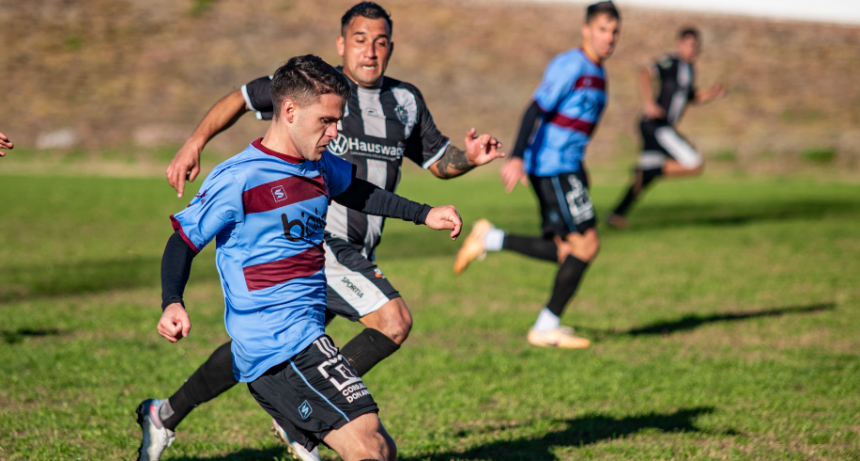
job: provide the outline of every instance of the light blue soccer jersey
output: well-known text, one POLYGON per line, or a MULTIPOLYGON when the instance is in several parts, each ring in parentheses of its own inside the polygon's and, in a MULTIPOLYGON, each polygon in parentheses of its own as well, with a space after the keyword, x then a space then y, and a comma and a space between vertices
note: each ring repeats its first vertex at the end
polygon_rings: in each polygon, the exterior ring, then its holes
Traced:
POLYGON ((326 151, 319 162, 303 161, 269 150, 258 139, 240 153, 217 166, 204 181, 198 193, 187 208, 171 217, 174 227, 196 253, 214 238, 216 245, 216 260, 225 300, 225 325, 231 338, 236 380, 250 383, 272 367, 287 361, 324 333, 324 310, 326 306, 326 280, 324 270, 323 232, 330 198, 341 194, 351 183, 352 165, 326 151))
POLYGON ((543 78, 533 97, 545 115, 544 119, 525 150, 523 158, 525 169, 528 174, 539 176, 554 176, 559 174, 579 171, 584 154, 585 149, 607 103, 606 90, 606 76, 603 67, 590 60, 581 49, 576 48, 558 55, 550 63, 545 71, 543 78))

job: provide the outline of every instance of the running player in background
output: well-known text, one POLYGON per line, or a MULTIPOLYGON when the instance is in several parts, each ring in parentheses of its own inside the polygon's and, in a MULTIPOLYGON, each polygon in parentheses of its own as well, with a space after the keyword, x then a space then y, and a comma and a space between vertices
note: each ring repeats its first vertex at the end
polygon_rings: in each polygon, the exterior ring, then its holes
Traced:
MULTIPOLYGON (((328 146, 328 151, 354 164, 357 177, 393 193, 401 178, 401 167, 404 156, 441 179, 453 178, 504 155, 496 150, 501 146, 488 134, 476 137, 474 128, 466 133, 464 150, 457 148, 437 128, 421 93, 415 86, 384 75, 394 47, 392 40, 392 22, 388 13, 376 3, 366 2, 352 6, 341 19, 341 35, 337 39, 337 47, 351 92, 342 121, 338 125, 338 135, 328 146)), ((360 376, 398 350, 409 334, 412 324, 411 314, 399 293, 376 265, 374 253, 380 241, 385 220, 333 203, 329 207, 324 246, 328 281, 327 320, 336 315, 361 322, 366 328, 342 348, 341 352, 360 376)), ((248 111, 253 111, 260 120, 272 120, 271 76, 255 79, 222 99, 209 111, 192 136, 174 158, 167 171, 168 182, 182 195, 186 178, 192 181, 198 173, 202 148, 214 136, 230 126, 248 111)), ((146 425, 144 431, 153 430, 149 439, 163 450, 178 425, 197 405, 211 400, 235 385, 230 342, 217 349, 169 399, 157 400, 162 425, 157 431, 146 425)), ((303 460, 319 459, 307 437, 293 428, 275 423, 272 430, 303 460)), ((156 401, 149 398, 138 411, 147 412, 144 406, 156 401)))
POLYGON ((617 228, 628 227, 627 215, 632 205, 650 183, 659 177, 674 178, 701 174, 704 165, 702 155, 674 129, 688 102, 703 103, 724 95, 724 89, 719 83, 704 91, 699 91, 694 87, 695 76, 694 67, 701 49, 700 33, 695 29, 685 28, 679 32, 676 45, 678 53, 665 56, 641 71, 639 80, 644 106, 640 127, 643 144, 638 163, 634 171, 633 180, 626 194, 607 219, 608 224, 617 228), (651 82, 658 79, 660 89, 656 99, 653 94, 651 82))
MULTIPOLYGON (((324 233, 330 200, 364 213, 403 219, 438 230, 449 229, 454 240, 463 224, 453 206, 431 208, 403 198, 356 177, 354 166, 325 150, 328 144, 339 135, 336 129, 351 91, 344 75, 314 55, 295 57, 276 71, 271 86, 275 118, 265 135, 214 169, 188 207, 170 218, 175 231, 167 243, 162 262, 163 314, 157 331, 172 343, 189 335, 191 324, 182 299, 194 256, 209 242, 216 239, 216 261, 225 296, 225 323, 232 340, 232 369, 238 381, 245 382, 254 398, 281 425, 293 425, 315 444, 323 442, 347 461, 396 459, 396 445, 380 423, 375 402, 360 378, 325 333, 326 287, 324 233)), ((160 423, 159 406, 151 402, 139 416, 140 425, 153 425, 157 434, 160 423)), ((141 460, 157 459, 162 453, 158 445, 144 441, 139 452, 141 460)))
POLYGON ((605 1, 587 7, 585 24, 582 28, 583 46, 557 55, 548 66, 532 103, 525 112, 512 156, 500 172, 506 191, 511 192, 518 181, 526 185, 530 181, 538 199, 543 221, 541 237, 514 236, 494 227, 486 220, 478 220, 456 257, 454 272, 461 273, 471 261, 488 251, 508 250, 559 264, 551 297, 528 334, 528 341, 533 345, 566 348, 584 348, 590 345, 589 340, 574 335, 572 329, 560 325, 560 319, 565 307, 574 294, 588 266, 597 255, 599 244, 594 210, 588 191, 588 177, 583 164, 585 149, 607 103, 606 90, 606 75, 602 64, 614 51, 620 32, 620 16, 613 2, 605 1))
POLYGON ((2 150, 11 150, 14 148, 14 144, 10 141, 6 135, 0 132, 0 157, 5 156, 5 152, 2 152, 2 150))

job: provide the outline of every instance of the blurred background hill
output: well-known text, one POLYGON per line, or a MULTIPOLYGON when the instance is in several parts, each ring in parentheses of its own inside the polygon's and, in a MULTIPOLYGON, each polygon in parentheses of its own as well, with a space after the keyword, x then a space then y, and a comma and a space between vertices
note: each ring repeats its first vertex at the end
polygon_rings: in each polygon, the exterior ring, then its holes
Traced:
MULTIPOLYGON (((19 149, 111 153, 117 158, 161 152, 156 163, 160 170, 216 99, 250 80, 269 73, 291 56, 314 52, 333 64, 340 63, 333 43, 339 31, 339 18, 354 0, 274 0, 262 2, 215 0, 1 0, 0 5, 3 103, 0 112, 0 129, 14 139, 19 149)), ((672 49, 677 29, 693 25, 702 30, 705 50, 699 65, 698 87, 720 82, 728 86, 728 97, 703 107, 690 107, 679 128, 711 159, 745 170, 798 170, 811 163, 827 164, 842 172, 860 171, 860 67, 858 26, 675 12, 628 7, 622 2, 622 37, 615 56, 608 62, 610 104, 588 155, 592 165, 629 165, 639 145, 636 126, 640 105, 634 72, 652 59, 672 49)), ((583 8, 582 4, 502 2, 444 2, 388 0, 381 3, 392 13, 396 48, 388 74, 421 87, 441 130, 458 142, 470 126, 493 132, 511 147, 519 119, 548 61, 557 53, 578 45, 583 8)), ((210 145, 210 150, 225 155, 235 153, 267 127, 248 116, 210 145)))

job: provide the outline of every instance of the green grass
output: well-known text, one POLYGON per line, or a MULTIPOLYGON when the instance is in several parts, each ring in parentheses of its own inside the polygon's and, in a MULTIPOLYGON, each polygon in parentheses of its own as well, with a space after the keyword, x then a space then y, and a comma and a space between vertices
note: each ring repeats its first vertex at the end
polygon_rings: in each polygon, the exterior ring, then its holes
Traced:
MULTIPOLYGON (((587 351, 536 349, 525 344, 525 333, 548 296, 553 266, 511 254, 492 254, 457 278, 450 271, 456 247, 444 235, 404 223, 389 221, 377 260, 413 310, 415 326, 405 347, 365 377, 404 460, 749 459, 787 460, 860 459, 860 188, 855 185, 806 180, 725 179, 667 182, 654 188, 632 215, 633 229, 623 232, 601 228, 603 250, 563 319, 595 342, 587 351)), ((185 207, 161 179, 0 176, 0 460, 133 459, 139 432, 132 412, 143 398, 168 396, 226 337, 222 323, 222 300, 211 247, 196 260, 186 298, 194 324, 191 337, 172 346, 154 331, 160 312, 159 259, 171 228, 166 216, 185 207)), ((266 433, 269 418, 241 385, 193 412, 179 428, 177 440, 165 460, 289 460, 289 454, 266 433)), ((535 234, 538 217, 533 197, 525 188, 507 196, 489 173, 445 183, 409 169, 399 192, 424 202, 456 204, 468 223, 485 216, 513 232, 535 234)), ((621 189, 597 184, 592 193, 603 216, 621 189)), ((339 345, 361 330, 360 326, 338 319, 329 330, 339 345)))

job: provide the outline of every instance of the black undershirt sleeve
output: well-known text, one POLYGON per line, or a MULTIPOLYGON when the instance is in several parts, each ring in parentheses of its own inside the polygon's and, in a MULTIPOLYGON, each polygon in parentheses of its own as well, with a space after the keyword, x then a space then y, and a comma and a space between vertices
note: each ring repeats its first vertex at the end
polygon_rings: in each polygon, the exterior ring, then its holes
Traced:
POLYGON ((366 214, 400 219, 418 224, 424 224, 427 216, 432 208, 428 205, 417 203, 380 188, 366 181, 353 177, 350 186, 340 195, 333 197, 334 201, 346 207, 366 214))
POLYGON ((185 242, 177 230, 168 240, 167 244, 164 251, 161 268, 162 290, 162 309, 173 303, 181 303, 184 307, 183 297, 184 291, 190 275, 192 261, 195 255, 193 251, 185 242))
POLYGON ((512 157, 519 158, 523 158, 524 152, 535 128, 536 124, 543 116, 543 112, 537 102, 533 101, 524 114, 521 125, 514 148, 512 153, 512 157))

